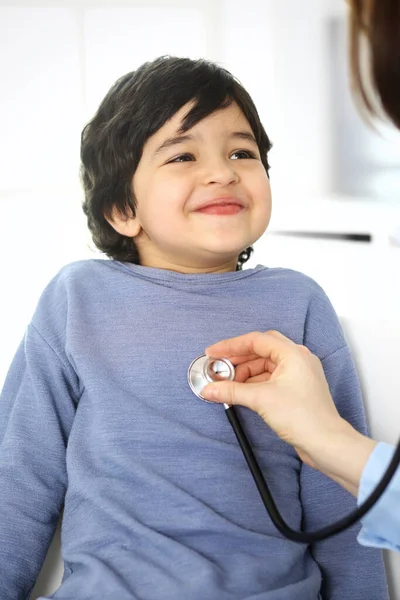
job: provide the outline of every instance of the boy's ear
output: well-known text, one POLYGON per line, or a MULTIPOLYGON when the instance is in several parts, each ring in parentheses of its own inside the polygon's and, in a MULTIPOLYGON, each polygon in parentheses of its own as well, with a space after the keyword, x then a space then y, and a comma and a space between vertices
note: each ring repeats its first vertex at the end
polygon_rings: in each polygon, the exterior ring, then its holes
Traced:
POLYGON ((140 232, 141 226, 137 218, 132 213, 130 210, 127 214, 121 212, 114 206, 111 212, 111 216, 109 217, 105 214, 105 218, 108 222, 113 228, 115 230, 122 235, 133 238, 137 236, 140 232))

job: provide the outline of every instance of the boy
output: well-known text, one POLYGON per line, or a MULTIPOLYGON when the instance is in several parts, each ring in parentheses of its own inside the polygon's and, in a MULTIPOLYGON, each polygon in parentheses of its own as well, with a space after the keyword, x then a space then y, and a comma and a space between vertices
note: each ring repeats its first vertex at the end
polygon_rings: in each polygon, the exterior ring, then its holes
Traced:
MULTIPOLYGON (((267 158, 271 146, 250 96, 228 72, 209 62, 163 57, 121 78, 110 91, 82 135, 82 176, 85 192, 84 208, 95 244, 113 260, 82 261, 65 267, 46 288, 9 373, 1 400, 0 441, 0 580, 4 599, 25 598, 37 576, 63 504, 62 548, 65 565, 64 582, 52 598, 111 600, 250 600, 380 600, 388 597, 380 553, 356 545, 356 528, 311 548, 283 539, 269 520, 222 408, 201 401, 190 391, 186 376, 189 363, 214 341, 255 330, 278 329, 322 358, 332 394, 343 416, 364 432, 365 425, 357 377, 336 316, 324 293, 313 281, 296 272, 262 267, 241 271, 254 243, 268 226, 271 208, 267 158)), ((292 528, 316 529, 354 508, 353 499, 322 475, 301 464, 294 450, 279 440, 255 414, 241 410, 243 422, 279 507, 292 528)))

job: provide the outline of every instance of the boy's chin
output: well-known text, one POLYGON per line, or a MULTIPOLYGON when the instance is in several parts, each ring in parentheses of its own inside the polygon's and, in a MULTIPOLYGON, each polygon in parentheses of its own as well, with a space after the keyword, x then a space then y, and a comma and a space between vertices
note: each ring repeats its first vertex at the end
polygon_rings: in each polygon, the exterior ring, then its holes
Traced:
POLYGON ((232 270, 235 270, 237 265, 240 254, 247 248, 252 244, 250 244, 244 248, 237 249, 233 249, 232 252, 223 251, 219 250, 219 251, 209 249, 201 258, 199 256, 199 263, 202 263, 202 267, 203 266, 211 269, 226 266, 230 264, 232 266, 232 270))
POLYGON ((218 260, 231 260, 237 259, 240 254, 246 249, 250 246, 252 246, 254 242, 250 241, 246 241, 240 244, 220 244, 218 245, 214 244, 210 244, 206 251, 212 255, 218 260))
POLYGON ((260 239, 267 229, 260 222, 259 227, 255 228, 251 231, 234 231, 219 233, 221 232, 206 233, 201 242, 210 252, 214 252, 215 254, 238 255, 245 249, 253 245, 256 241, 260 239))

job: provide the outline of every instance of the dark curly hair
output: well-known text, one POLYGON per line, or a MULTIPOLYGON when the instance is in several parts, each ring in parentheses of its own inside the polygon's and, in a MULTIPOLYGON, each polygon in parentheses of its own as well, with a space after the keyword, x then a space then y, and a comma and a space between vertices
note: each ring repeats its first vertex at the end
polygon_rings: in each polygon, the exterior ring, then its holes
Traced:
MULTIPOLYGON (((268 155, 271 143, 262 125, 256 108, 250 96, 242 86, 228 71, 209 61, 166 56, 144 64, 139 69, 128 73, 116 81, 103 100, 92 120, 84 127, 81 137, 81 178, 85 195, 83 207, 94 244, 109 257, 121 261, 140 264, 139 254, 133 240, 115 231, 105 217, 110 217, 114 207, 122 214, 135 213, 135 202, 131 182, 140 160, 145 143, 155 133, 187 103, 193 101, 194 105, 182 124, 182 132, 187 131, 208 115, 235 102, 239 106, 251 127, 257 142, 264 167, 269 172, 268 155)), ((249 259, 253 249, 249 247, 239 254, 237 269, 241 269, 243 264, 249 259)))

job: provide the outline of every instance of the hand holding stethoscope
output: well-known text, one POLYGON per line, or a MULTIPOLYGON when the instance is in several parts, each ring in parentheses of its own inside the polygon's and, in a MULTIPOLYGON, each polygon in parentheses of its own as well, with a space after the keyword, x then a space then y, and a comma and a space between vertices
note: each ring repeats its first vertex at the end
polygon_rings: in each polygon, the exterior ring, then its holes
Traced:
POLYGON ((290 529, 279 513, 233 406, 239 404, 257 412, 272 429, 285 441, 293 445, 303 462, 323 472, 356 495, 362 471, 377 443, 353 429, 349 423, 341 418, 332 399, 320 360, 306 348, 296 344, 278 332, 253 333, 222 341, 206 349, 206 354, 193 361, 189 368, 188 375, 189 384, 196 395, 204 400, 222 403, 236 435, 264 503, 275 525, 283 535, 295 541, 309 543, 327 538, 347 528, 367 513, 382 494, 391 480, 400 461, 400 443, 383 478, 369 498, 355 511, 340 521, 315 532, 297 532, 290 529))
POLYGON ((340 416, 332 398, 320 360, 305 347, 297 344, 275 330, 265 333, 252 333, 215 344, 207 349, 207 354, 217 358, 221 355, 228 358, 236 364, 235 383, 203 388, 202 395, 209 400, 225 403, 229 405, 240 404, 257 412, 272 429, 285 441, 294 447, 302 461, 314 468, 335 474, 335 466, 321 450, 329 445, 334 447, 336 437, 340 436, 342 442, 347 439, 358 444, 358 459, 346 475, 347 489, 356 496, 358 492, 358 485, 362 470, 370 454, 376 446, 376 442, 362 435, 340 416), (212 392, 219 394, 212 398, 212 392))

